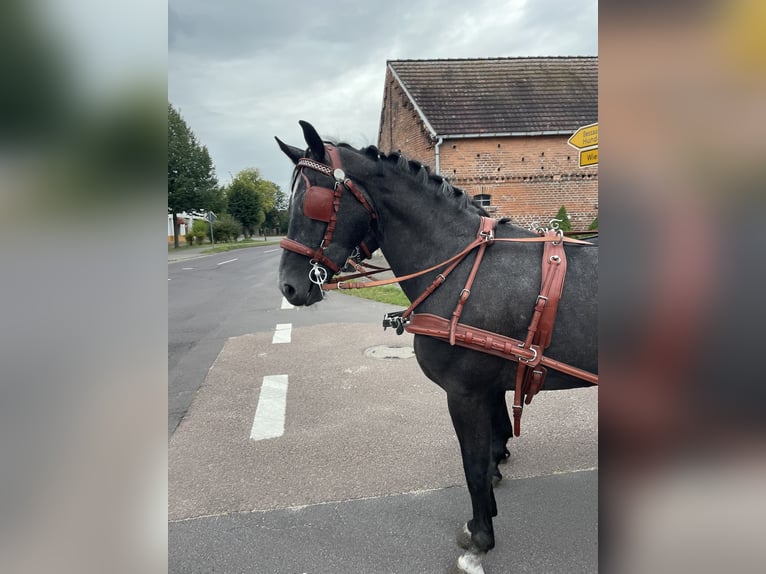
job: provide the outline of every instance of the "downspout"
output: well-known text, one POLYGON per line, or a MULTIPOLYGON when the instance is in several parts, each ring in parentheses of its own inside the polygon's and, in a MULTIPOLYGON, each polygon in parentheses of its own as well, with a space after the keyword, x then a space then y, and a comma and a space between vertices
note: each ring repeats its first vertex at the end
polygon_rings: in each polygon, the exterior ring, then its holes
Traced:
POLYGON ((444 138, 440 136, 437 136, 437 142, 435 146, 435 171, 436 175, 440 175, 440 152, 439 147, 442 145, 444 138))

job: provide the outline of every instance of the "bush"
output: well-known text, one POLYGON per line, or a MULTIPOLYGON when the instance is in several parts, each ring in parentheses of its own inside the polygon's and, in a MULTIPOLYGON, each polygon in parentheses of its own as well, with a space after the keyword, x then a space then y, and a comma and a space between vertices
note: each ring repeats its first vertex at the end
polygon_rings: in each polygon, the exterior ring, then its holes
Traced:
POLYGON ((588 229, 589 231, 594 230, 598 231, 599 226, 598 219, 598 215, 592 222, 589 226, 588 229))
POLYGON ((206 221, 200 220, 194 220, 192 226, 192 234, 196 241, 197 245, 201 245, 205 240, 207 238, 209 238, 209 225, 206 221))
POLYGON ((569 218, 568 214, 564 205, 562 205, 558 211, 555 217, 556 219, 560 220, 559 227, 562 231, 566 232, 572 230, 571 222, 569 218))
POLYGON ((242 230, 241 224, 230 214, 222 214, 213 224, 213 233, 216 242, 236 242, 242 230))

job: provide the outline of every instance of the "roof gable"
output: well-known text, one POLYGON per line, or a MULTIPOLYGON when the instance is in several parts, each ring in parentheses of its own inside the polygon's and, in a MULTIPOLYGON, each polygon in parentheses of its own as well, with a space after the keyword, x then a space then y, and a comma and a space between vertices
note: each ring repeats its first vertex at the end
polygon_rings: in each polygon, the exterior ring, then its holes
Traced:
POLYGON ((425 60, 392 60, 387 63, 395 78, 401 85, 423 117, 426 124, 439 136, 509 134, 528 134, 544 132, 570 132, 598 120, 598 57, 535 57, 520 58, 425 60))

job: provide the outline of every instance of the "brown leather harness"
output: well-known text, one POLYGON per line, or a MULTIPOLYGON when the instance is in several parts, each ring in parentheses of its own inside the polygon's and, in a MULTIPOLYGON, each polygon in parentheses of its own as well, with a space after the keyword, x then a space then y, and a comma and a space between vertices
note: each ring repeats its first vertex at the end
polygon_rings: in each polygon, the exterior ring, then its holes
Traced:
POLYGON ((563 243, 591 245, 585 241, 564 237, 560 230, 542 230, 539 237, 517 238, 495 238, 496 220, 482 216, 476 238, 456 255, 430 268, 404 276, 375 281, 352 282, 347 279, 369 275, 365 272, 327 282, 326 271, 320 267, 320 262, 338 274, 339 268, 324 255, 334 232, 341 195, 344 189, 350 191, 370 214, 372 220, 376 219, 376 214, 364 196, 342 170, 338 152, 332 145, 326 145, 332 166, 305 158, 299 159, 296 169, 309 168, 335 178, 334 190, 312 185, 301 171, 307 188, 304 200, 304 215, 329 224, 319 249, 313 249, 291 239, 282 239, 281 246, 285 249, 310 257, 313 268, 309 274, 311 281, 318 284, 324 290, 365 288, 402 282, 439 269, 443 269, 421 295, 417 297, 405 311, 386 315, 382 324, 396 328, 397 333, 407 332, 437 338, 459 346, 518 362, 513 407, 514 435, 519 437, 521 416, 525 404, 529 404, 542 387, 549 368, 598 385, 597 375, 545 356, 542 352, 550 345, 558 304, 562 294, 567 262, 563 243), (498 242, 543 242, 541 290, 536 299, 532 317, 523 341, 460 323, 459 320, 488 246, 498 242), (452 271, 475 249, 477 254, 450 320, 428 313, 413 314, 414 310, 443 283, 452 271))

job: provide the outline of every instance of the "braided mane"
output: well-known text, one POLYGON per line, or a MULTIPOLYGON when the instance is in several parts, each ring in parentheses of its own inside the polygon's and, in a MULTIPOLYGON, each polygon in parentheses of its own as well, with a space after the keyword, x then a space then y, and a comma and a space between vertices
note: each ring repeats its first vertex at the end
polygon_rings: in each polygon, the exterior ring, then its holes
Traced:
POLYGON ((421 186, 454 200, 461 209, 477 208, 486 216, 486 212, 477 205, 473 201, 462 189, 452 185, 448 179, 436 174, 431 173, 430 168, 420 162, 406 158, 403 154, 396 152, 385 154, 376 147, 371 145, 361 150, 344 143, 334 145, 361 153, 372 160, 385 163, 399 172, 413 178, 421 186))

